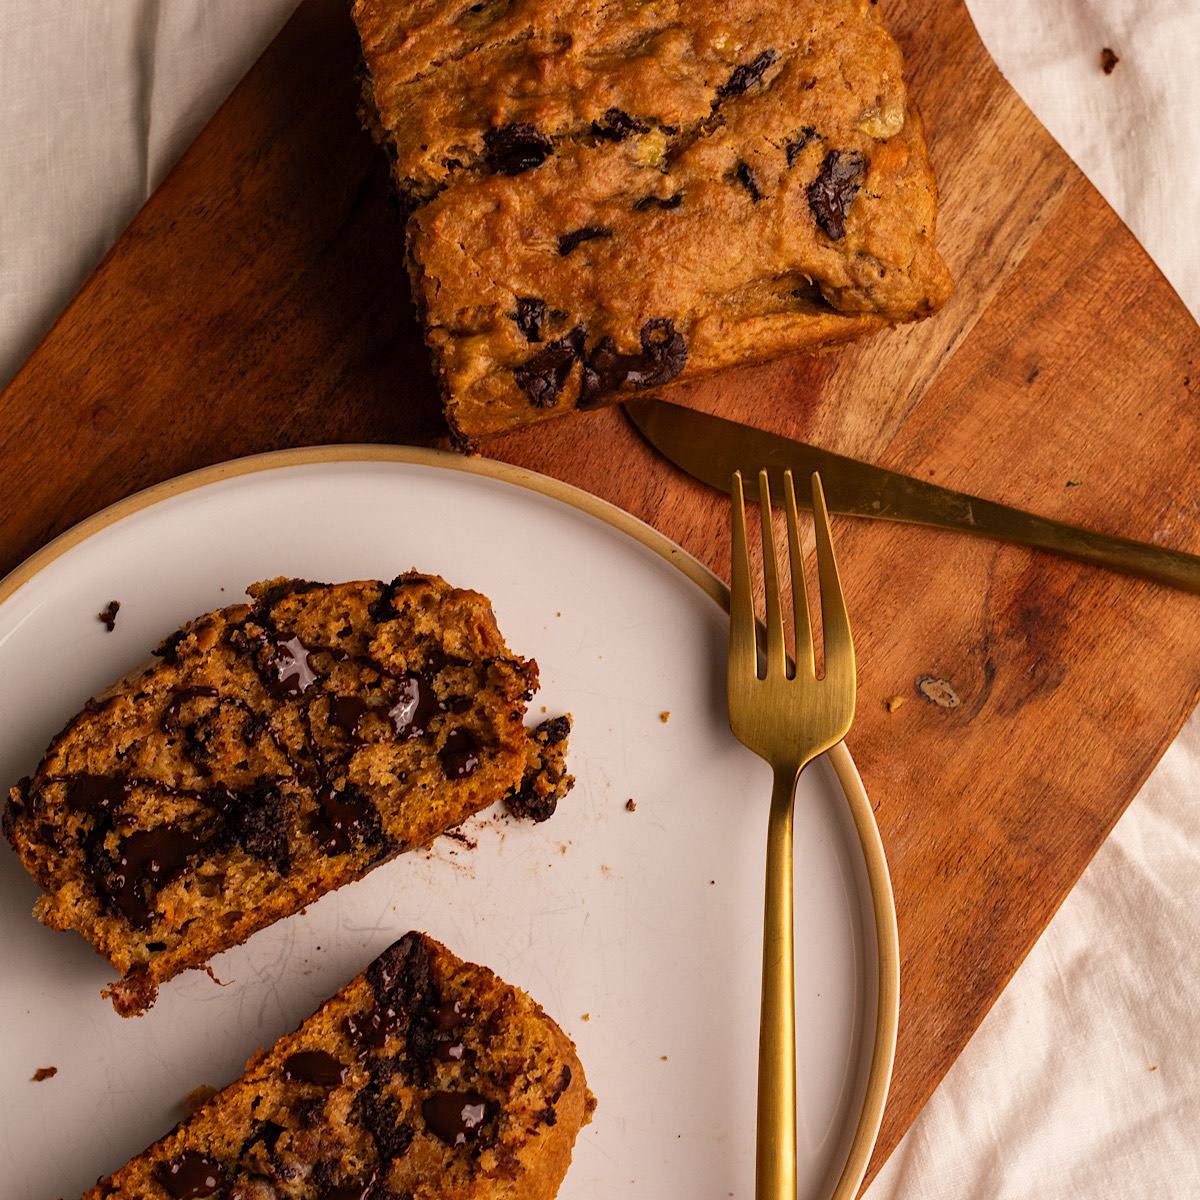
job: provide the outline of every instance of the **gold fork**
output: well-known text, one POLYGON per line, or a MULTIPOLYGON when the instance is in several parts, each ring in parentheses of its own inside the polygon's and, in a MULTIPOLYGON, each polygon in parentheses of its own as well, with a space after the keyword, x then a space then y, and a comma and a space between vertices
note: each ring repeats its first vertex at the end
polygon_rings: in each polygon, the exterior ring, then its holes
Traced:
POLYGON ((794 991, 792 826, 795 788, 802 768, 843 739, 853 719, 856 689, 854 654, 847 611, 835 561, 820 476, 811 476, 824 648, 823 677, 815 674, 813 637, 797 523, 795 494, 790 470, 784 476, 795 634, 795 674, 788 674, 781 597, 773 536, 768 475, 764 469, 758 479, 766 598, 765 677, 760 678, 758 636, 752 594, 742 475, 736 471, 732 479, 733 514, 728 691, 729 724, 736 737, 773 767, 774 781, 768 826, 756 1160, 756 1197, 760 1200, 795 1200, 797 1183, 796 1136, 796 1053, 794 991))

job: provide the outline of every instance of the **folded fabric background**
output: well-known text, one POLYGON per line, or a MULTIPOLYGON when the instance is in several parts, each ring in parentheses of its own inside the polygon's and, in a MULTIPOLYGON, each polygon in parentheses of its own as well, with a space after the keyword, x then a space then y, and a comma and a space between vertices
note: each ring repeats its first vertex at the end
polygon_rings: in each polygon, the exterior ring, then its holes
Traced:
MULTIPOLYGON (((1200 717, 1192 718, 869 1192, 870 1200, 994 1200, 1071 1195, 1101 1199, 1200 1195, 1200 949, 1200 717)), ((17 370, 98 260, 294 8, 297 0, 110 0, 0 0, 0 386, 17 370)), ((969 0, 968 8, 1001 70, 1144 244, 1195 316, 1200 314, 1200 9, 1195 0, 969 0), (1119 59, 1109 75, 1099 65, 1107 46, 1119 59)), ((1166 671, 1170 663, 1151 663, 1141 669, 1166 671)))

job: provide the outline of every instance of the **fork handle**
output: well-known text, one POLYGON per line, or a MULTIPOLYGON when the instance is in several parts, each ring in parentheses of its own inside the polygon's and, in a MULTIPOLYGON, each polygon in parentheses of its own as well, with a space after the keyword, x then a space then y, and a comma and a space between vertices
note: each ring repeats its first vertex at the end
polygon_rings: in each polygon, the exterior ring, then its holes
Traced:
POLYGON ((795 789, 800 769, 776 768, 768 826, 757 1112, 756 1167, 756 1200, 795 1200, 797 1181, 796 1111, 796 1043, 794 989, 793 894, 793 809, 795 789))

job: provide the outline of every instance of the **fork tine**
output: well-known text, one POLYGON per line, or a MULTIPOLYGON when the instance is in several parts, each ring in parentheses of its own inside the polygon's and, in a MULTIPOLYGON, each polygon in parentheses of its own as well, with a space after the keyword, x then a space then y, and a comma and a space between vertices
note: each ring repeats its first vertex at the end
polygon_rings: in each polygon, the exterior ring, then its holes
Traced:
POLYGON ((838 572, 830 531, 829 519, 819 473, 813 473, 811 481, 817 548, 819 583, 822 611, 823 637, 825 657, 825 673, 827 677, 848 667, 853 672, 853 648, 848 614, 838 572))
POLYGON ((786 655, 783 629, 781 596, 774 542, 768 473, 764 468, 759 475, 759 492, 762 535, 763 567, 766 607, 766 669, 768 678, 775 674, 782 675, 786 673, 786 655))
POLYGON ((731 482, 732 510, 730 632, 729 666, 732 672, 757 674, 757 653, 756 634, 750 578, 750 567, 744 495, 741 472, 735 472, 731 482))
POLYGON ((792 473, 789 469, 784 475, 789 547, 792 577, 792 601, 795 636, 794 645, 794 655, 797 677, 803 670, 810 674, 815 673, 813 637, 802 551, 798 529, 797 506, 792 473))

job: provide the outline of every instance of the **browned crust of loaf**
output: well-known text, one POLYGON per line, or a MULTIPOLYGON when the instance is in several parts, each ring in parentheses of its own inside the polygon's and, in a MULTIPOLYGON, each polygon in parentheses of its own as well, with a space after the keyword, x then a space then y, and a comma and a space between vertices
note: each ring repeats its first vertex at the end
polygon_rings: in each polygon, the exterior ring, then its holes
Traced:
POLYGON ((559 1056, 571 1071, 571 1082, 555 1107, 557 1122, 548 1128, 536 1153, 532 1147, 522 1158, 524 1169, 521 1192, 522 1200, 554 1200, 569 1169, 578 1132, 591 1121, 597 1103, 587 1085, 583 1067, 578 1058, 573 1043, 553 1021, 546 1017, 559 1056))
MULTIPOLYGON (((872 314, 843 315, 830 311, 813 317, 799 336, 785 328, 773 327, 769 320, 763 322, 764 341, 759 348, 741 355, 731 355, 728 362, 689 366, 671 383, 636 395, 618 392, 607 395, 597 407, 608 407, 633 399, 669 398, 679 390, 735 368, 761 366, 797 354, 817 357, 834 351, 884 329, 894 322, 872 314)), ((530 419, 523 411, 512 407, 510 394, 504 393, 493 397, 456 399, 446 382, 444 368, 437 350, 430 350, 451 436, 456 447, 467 452, 477 452, 482 440, 508 434, 527 427, 530 419)), ((574 405, 566 403, 553 409, 546 419, 568 416, 577 411, 574 405)))
POLYGON ((510 654, 485 597, 412 571, 387 585, 373 580, 331 586, 279 579, 250 589, 255 601, 196 618, 160 647, 160 655, 109 687, 54 738, 33 778, 11 789, 2 828, 26 868, 45 891, 34 912, 48 927, 77 930, 122 973, 106 993, 121 1015, 135 1015, 153 1003, 159 984, 186 969, 203 966, 211 956, 407 850, 416 849, 520 785, 528 759, 523 711, 537 683, 537 663, 510 654), (96 837, 103 837, 104 855, 115 855, 131 833, 186 827, 201 831, 214 847, 212 868, 197 858, 157 888, 141 929, 89 872, 96 837), (382 715, 397 688, 372 665, 357 671, 364 644, 373 656, 362 661, 392 663, 403 680, 407 655, 434 650, 445 658, 427 684, 449 690, 428 734, 393 738, 382 715), (296 700, 272 698, 251 652, 230 650, 235 634, 262 628, 309 638, 305 655, 322 663, 317 685, 296 700), (328 821, 311 765, 319 744, 335 801, 367 794, 361 817, 373 820, 329 850, 318 850, 328 821), (265 786, 275 807, 234 816, 253 824, 249 835, 270 842, 272 820, 288 830, 274 860, 221 816, 223 796, 214 786, 257 797, 265 786), (71 808, 70 786, 80 776, 133 781, 113 816, 71 808), (470 728, 479 752, 477 765, 452 781, 445 773, 451 729, 470 728), (187 747, 190 730, 164 732, 168 709, 180 723, 206 705, 203 751, 217 757, 199 761, 187 747), (367 729, 333 725, 333 697, 347 694, 365 697, 367 729), (357 653, 325 662, 311 647, 338 643, 318 622, 328 609, 357 653), (364 610, 381 604, 379 623, 364 610), (468 702, 461 716, 446 705, 468 702), (405 613, 383 605, 392 596, 405 613))

